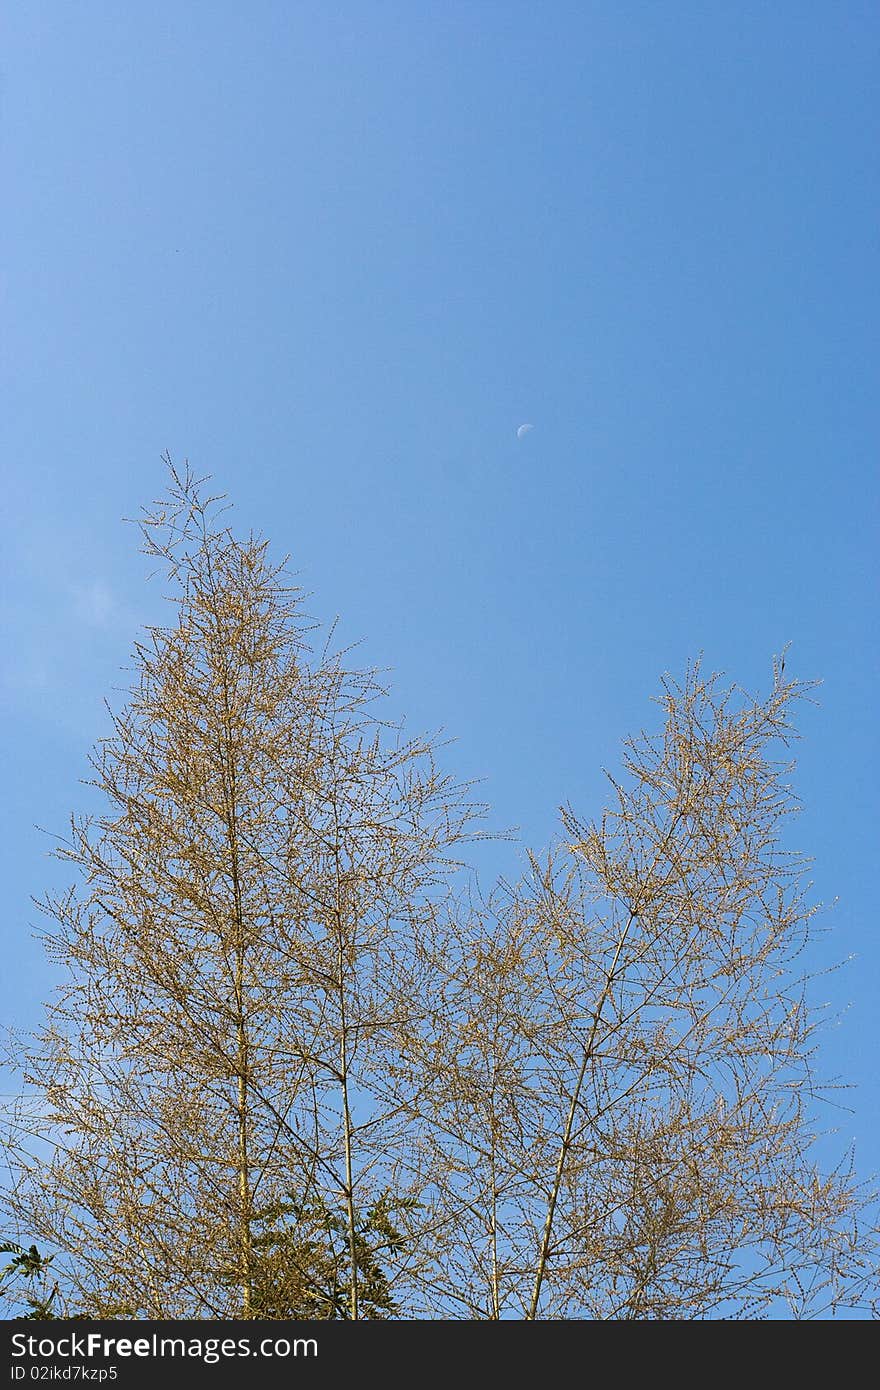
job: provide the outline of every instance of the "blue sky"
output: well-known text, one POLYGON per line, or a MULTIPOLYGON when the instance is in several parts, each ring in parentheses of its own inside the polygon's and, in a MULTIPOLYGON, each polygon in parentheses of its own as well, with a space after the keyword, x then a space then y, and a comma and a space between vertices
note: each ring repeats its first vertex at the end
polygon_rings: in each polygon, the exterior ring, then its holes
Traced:
POLYGON ((6 199, 2 228, 2 621, 4 969, 0 1007, 7 1022, 32 1025, 51 978, 30 932, 30 897, 56 878, 45 837, 90 800, 79 779, 139 626, 163 612, 126 517, 163 489, 162 450, 211 474, 234 501, 238 525, 264 531, 297 568, 318 618, 334 617, 368 663, 391 668, 395 705, 416 729, 444 726, 457 739, 448 759, 463 776, 481 777, 498 826, 517 825, 539 847, 553 835, 559 802, 596 813, 622 737, 652 719, 659 676, 698 654, 746 685, 768 684, 772 654, 791 642, 788 670, 823 681, 818 706, 805 709, 797 786, 806 804, 792 841, 815 856, 816 897, 838 900, 813 963, 858 957, 818 991, 847 1013, 824 1042, 824 1070, 856 1081, 852 1112, 828 1112, 867 1170, 880 1167, 876 1049, 880 954, 874 930, 878 808, 876 545, 878 541, 878 14, 872 3, 517 3, 513 0, 124 5, 7 0, 0 43, 0 154, 6 199))

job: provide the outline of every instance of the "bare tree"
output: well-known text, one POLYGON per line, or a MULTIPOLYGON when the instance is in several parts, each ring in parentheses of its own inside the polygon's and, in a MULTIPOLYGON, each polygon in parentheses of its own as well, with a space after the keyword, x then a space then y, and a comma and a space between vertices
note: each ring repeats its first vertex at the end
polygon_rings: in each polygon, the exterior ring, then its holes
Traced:
POLYGON ((790 851, 792 709, 809 692, 776 667, 770 693, 754 698, 694 669, 663 686, 661 732, 629 741, 609 809, 589 824, 565 808, 559 842, 484 900, 471 880, 455 900, 451 877, 480 807, 436 767, 432 740, 406 740, 376 715, 381 689, 374 673, 349 670, 345 654, 310 655, 301 601, 259 538, 235 539, 197 479, 172 467, 170 497, 143 517, 144 545, 170 578, 177 619, 136 646, 134 686, 92 764, 104 811, 73 823, 59 853, 78 875, 70 890, 45 900, 47 949, 66 974, 41 1033, 18 1058, 32 1090, 8 1118, 10 1238, 36 1271, 52 1260, 51 1308, 104 1316, 217 1317, 669 1318, 818 1316, 872 1306, 878 1282, 872 1198, 843 1164, 825 1170, 809 979, 801 963, 814 918, 805 862, 790 851))
POLYGON ((349 671, 337 655, 308 660, 300 596, 289 590, 258 537, 240 542, 216 520, 217 506, 194 477, 172 469, 171 497, 143 518, 144 545, 171 577, 177 621, 137 645, 132 695, 93 760, 94 781, 108 808, 94 819, 75 820, 59 855, 79 871, 75 887, 41 904, 53 924, 45 943, 68 976, 23 1064, 36 1098, 17 1110, 10 1131, 15 1179, 9 1201, 20 1232, 68 1256, 66 1296, 86 1312, 172 1317, 253 1316, 283 1305, 282 1315, 386 1316, 395 1304, 377 1274, 378 1251, 395 1254, 396 1213, 414 1209, 404 1162, 412 1113, 387 1086, 384 1061, 423 1004, 412 939, 434 912, 473 811, 460 790, 435 770, 431 741, 400 739, 373 711, 381 690, 373 674, 349 671))
POLYGON ((623 777, 611 779, 614 802, 596 823, 585 824, 568 808, 563 813, 564 840, 544 858, 532 854, 522 882, 503 887, 434 942, 433 963, 446 974, 433 1031, 424 1036, 421 1064, 434 1069, 432 1128, 425 1146, 425 1171, 434 1174, 436 1206, 449 1214, 436 1287, 469 1317, 664 1318, 823 1316, 843 1308, 869 1308, 877 1290, 877 1247, 870 1195, 854 1180, 848 1164, 823 1172, 816 1155, 823 1090, 814 1076, 816 1024, 800 959, 812 922, 805 862, 785 848, 787 822, 797 804, 788 782, 792 706, 807 693, 777 668, 769 696, 753 699, 692 668, 682 685, 663 683, 663 732, 627 742, 623 777))

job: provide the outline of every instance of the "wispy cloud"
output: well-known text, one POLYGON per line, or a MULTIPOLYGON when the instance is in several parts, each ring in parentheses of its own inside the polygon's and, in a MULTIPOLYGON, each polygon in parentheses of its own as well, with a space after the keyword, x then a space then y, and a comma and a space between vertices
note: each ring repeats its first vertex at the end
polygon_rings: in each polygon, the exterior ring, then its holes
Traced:
POLYGON ((94 580, 84 585, 78 584, 73 586, 72 595, 73 612, 76 619, 89 626, 105 628, 111 625, 118 612, 118 604, 108 586, 100 580, 94 580))
POLYGON ((102 715, 97 708, 118 682, 118 673, 128 660, 131 642, 144 619, 134 609, 124 590, 101 575, 101 570, 73 557, 63 536, 55 545, 46 544, 35 554, 16 557, 16 563, 6 564, 5 591, 0 602, 0 624, 8 638, 0 654, 0 698, 10 716, 50 720, 52 724, 92 736, 102 715))

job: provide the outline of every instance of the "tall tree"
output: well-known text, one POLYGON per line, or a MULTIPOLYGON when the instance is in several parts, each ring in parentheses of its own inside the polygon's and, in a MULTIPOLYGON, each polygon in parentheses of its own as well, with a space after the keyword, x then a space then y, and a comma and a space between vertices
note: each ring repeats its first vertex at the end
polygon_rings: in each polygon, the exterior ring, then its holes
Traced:
POLYGON ((78 1309, 158 1317, 252 1316, 283 1304, 284 1315, 385 1316, 393 1303, 379 1288, 378 1249, 393 1255, 393 1212, 414 1209, 404 1160, 412 1109, 388 1084, 383 1062, 423 1005, 413 940, 433 913, 473 811, 460 790, 435 770, 431 741, 401 739, 377 717, 378 681, 327 652, 310 661, 301 602, 257 537, 237 541, 199 481, 170 464, 171 495, 142 519, 145 547, 170 578, 177 620, 137 645, 131 696, 93 760, 94 780, 107 808, 93 819, 75 819, 59 855, 79 873, 74 887, 41 903, 52 924, 45 943, 68 974, 25 1068, 39 1099, 15 1118, 16 1178, 11 1200, 20 1231, 69 1257, 67 1292, 78 1309))
POLYGON ((622 776, 611 778, 613 802, 597 822, 585 824, 568 808, 563 812, 563 837, 547 856, 530 855, 528 872, 437 939, 433 965, 446 973, 433 1026, 425 1035, 421 1065, 434 1068, 432 1128, 425 1169, 434 1175, 436 1204, 447 1212, 440 1284, 455 1290, 459 1311, 468 1317, 692 1318, 826 1315, 841 1308, 870 1308, 878 1290, 877 1246, 871 1195, 854 1180, 847 1160, 830 1172, 820 1166, 817 1124, 824 1094, 815 1074, 816 1025, 801 961, 813 918, 804 862, 786 848, 786 826, 797 804, 789 783, 793 706, 807 691, 777 669, 769 696, 752 698, 692 669, 682 685, 664 682, 662 731, 627 742, 622 776))
POLYGON ((752 697, 694 669, 663 686, 661 731, 629 740, 607 811, 590 823, 565 808, 559 841, 483 900, 472 881, 453 898, 455 859, 481 808, 435 766, 432 740, 408 740, 381 722, 380 683, 326 648, 313 658, 301 601, 258 537, 237 540, 196 478, 171 469, 170 497, 143 517, 144 545, 169 578, 176 619, 136 646, 133 689, 93 761, 102 812, 73 822, 59 854, 77 873, 70 890, 44 900, 47 948, 66 973, 42 1032, 21 1057, 32 1093, 9 1117, 10 1215, 29 1274, 52 1259, 52 1300, 32 1307, 104 1316, 586 1318, 806 1317, 871 1306, 878 1286, 873 1199, 843 1164, 826 1170, 809 980, 801 964, 813 922, 806 863, 789 850, 792 712, 807 690, 776 668, 770 693, 752 697))

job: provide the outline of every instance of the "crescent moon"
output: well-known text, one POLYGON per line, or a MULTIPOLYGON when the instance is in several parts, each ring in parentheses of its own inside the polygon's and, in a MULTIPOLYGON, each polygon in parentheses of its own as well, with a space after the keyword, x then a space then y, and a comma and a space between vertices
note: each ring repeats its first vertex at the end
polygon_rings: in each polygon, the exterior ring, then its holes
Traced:
POLYGON ((530 423, 523 423, 518 428, 516 432, 517 438, 521 439, 535 427, 530 423))

